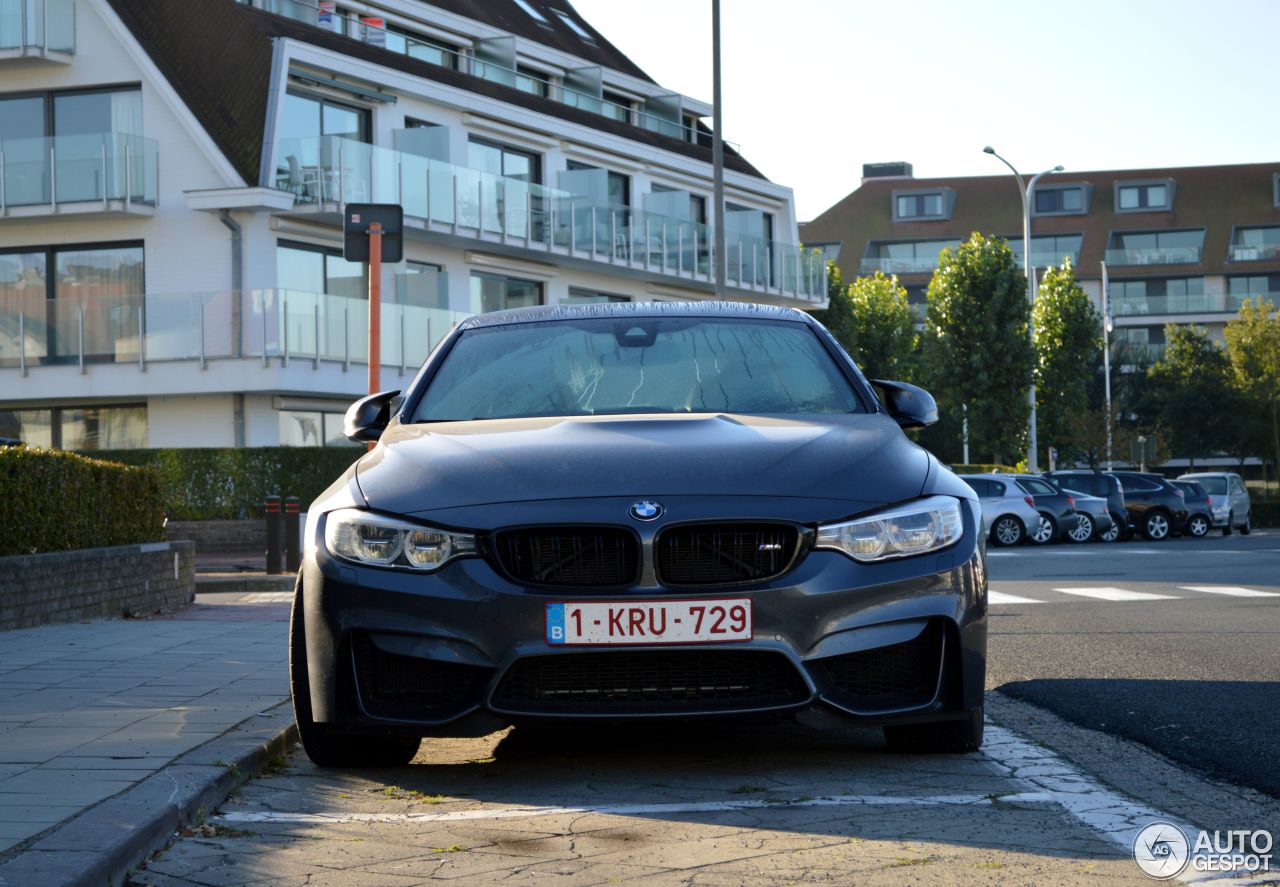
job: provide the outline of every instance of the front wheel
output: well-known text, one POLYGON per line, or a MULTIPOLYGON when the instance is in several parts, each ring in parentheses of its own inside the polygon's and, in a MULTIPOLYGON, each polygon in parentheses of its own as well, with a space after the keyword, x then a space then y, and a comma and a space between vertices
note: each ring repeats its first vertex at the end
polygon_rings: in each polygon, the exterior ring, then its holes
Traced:
POLYGON ((1171 527, 1168 517, 1162 512, 1156 511, 1148 514, 1143 521, 1143 533, 1146 539, 1153 541, 1161 541, 1168 538, 1171 531, 1171 527))
POLYGON ((1040 520, 1038 525, 1031 535, 1031 541, 1037 545, 1045 545, 1052 541, 1056 535, 1057 526, 1053 519, 1044 513, 1040 513, 1040 520))
POLYGON ((1020 544, 1023 540, 1025 535, 1025 529, 1020 518, 1010 515, 1006 515, 997 519, 992 529, 991 536, 996 545, 1003 546, 1012 546, 1020 544))
POLYGON ((1108 543, 1114 542, 1118 540, 1122 537, 1121 521, 1118 515, 1112 512, 1112 525, 1098 537, 1101 542, 1108 543))
POLYGON ((1079 543, 1088 543, 1093 537, 1096 530, 1096 525, 1091 515, 1080 513, 1078 519, 1076 526, 1069 531, 1068 535, 1072 542, 1079 543))
POLYGON ((1249 535, 1252 529, 1251 520, 1251 512, 1246 512, 1244 523, 1240 529, 1241 535, 1249 535))
POLYGON ((407 765, 416 754, 420 744, 417 738, 374 736, 362 736, 331 733, 326 725, 313 722, 305 641, 305 622, 303 616, 301 573, 295 588, 290 620, 289 665, 291 693, 300 740, 309 759, 319 767, 392 767, 407 765))
POLYGON ((883 728, 887 746, 894 752, 917 753, 959 753, 977 751, 982 744, 984 731, 983 706, 968 711, 967 719, 925 724, 887 727, 883 728))
POLYGON ((1227 522, 1222 531, 1223 536, 1230 536, 1232 533, 1234 521, 1234 512, 1229 513, 1227 522))
POLYGON ((1187 527, 1187 531, 1190 536, 1194 538, 1201 538, 1208 534, 1210 527, 1210 523, 1208 518, 1203 515, 1194 515, 1188 520, 1187 527))

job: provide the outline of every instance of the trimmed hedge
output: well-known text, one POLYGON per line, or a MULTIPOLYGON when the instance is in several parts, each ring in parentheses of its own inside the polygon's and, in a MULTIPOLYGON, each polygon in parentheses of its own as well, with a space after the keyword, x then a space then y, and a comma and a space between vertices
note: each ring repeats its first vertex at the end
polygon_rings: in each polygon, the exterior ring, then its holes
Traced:
POLYGON ((1259 527, 1280 527, 1280 502, 1274 501, 1265 501, 1261 502, 1256 499, 1251 499, 1250 512, 1252 524, 1259 527))
POLYGON ((362 449, 343 447, 256 447, 245 448, 150 449, 99 451, 94 455, 127 464, 152 468, 158 473, 169 518, 176 520, 241 519, 262 516, 264 498, 269 495, 298 496, 304 509, 363 453, 362 449))
POLYGON ((152 470, 122 465, 63 451, 13 446, 0 447, 0 555, 20 555, 151 542, 164 540, 164 503, 159 476, 152 470))

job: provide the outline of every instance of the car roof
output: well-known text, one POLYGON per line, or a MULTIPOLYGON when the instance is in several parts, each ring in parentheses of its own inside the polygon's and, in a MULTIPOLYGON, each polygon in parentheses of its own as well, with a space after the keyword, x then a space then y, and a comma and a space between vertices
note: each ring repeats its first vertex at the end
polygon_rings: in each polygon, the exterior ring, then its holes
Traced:
POLYGON ((1186 479, 1193 479, 1203 477, 1224 477, 1239 476, 1234 472, 1199 472, 1180 475, 1177 479, 1181 480, 1186 479))
POLYGON ((570 305, 549 305, 510 309, 474 315, 458 324, 461 330, 527 323, 581 319, 585 318, 712 317, 798 322, 816 325, 815 321, 807 314, 794 308, 738 302, 698 301, 694 302, 649 302, 570 305))

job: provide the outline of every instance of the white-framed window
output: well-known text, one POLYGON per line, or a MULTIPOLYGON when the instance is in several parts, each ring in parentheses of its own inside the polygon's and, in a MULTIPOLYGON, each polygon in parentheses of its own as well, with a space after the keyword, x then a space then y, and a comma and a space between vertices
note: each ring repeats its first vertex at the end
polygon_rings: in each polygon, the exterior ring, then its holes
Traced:
POLYGON ((949 219, 954 201, 954 193, 948 189, 933 189, 935 190, 901 191, 893 191, 893 221, 945 220, 949 219))
POLYGON ((1037 216, 1083 214, 1088 213, 1089 197, 1089 189, 1084 185, 1049 186, 1037 185, 1032 213, 1037 216))
POLYGON ((1128 182, 1116 182, 1115 187, 1115 209, 1116 213, 1136 212, 1169 211, 1173 206, 1175 183, 1168 179, 1156 181, 1128 182))

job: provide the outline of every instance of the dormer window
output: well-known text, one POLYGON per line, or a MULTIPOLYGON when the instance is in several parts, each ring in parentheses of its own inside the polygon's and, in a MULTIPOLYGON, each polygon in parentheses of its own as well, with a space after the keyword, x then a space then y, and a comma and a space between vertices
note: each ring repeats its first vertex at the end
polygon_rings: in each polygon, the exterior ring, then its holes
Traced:
POLYGON ((1171 179, 1131 182, 1116 182, 1115 187, 1115 209, 1116 213, 1167 211, 1172 209, 1176 185, 1171 179))
POLYGON ((536 8, 526 0, 515 0, 515 3, 541 26, 551 28, 551 22, 536 8))
POLYGON ((949 189, 914 191, 893 191, 893 214, 895 222, 902 221, 943 220, 949 219, 956 194, 949 189))
POLYGON ((1092 189, 1090 185, 1081 184, 1077 185, 1054 186, 1038 185, 1035 191, 1033 214, 1037 216, 1087 214, 1089 207, 1092 189))
POLYGON ((1280 173, 1273 174, 1273 205, 1280 208, 1280 173))
POLYGON ((562 23, 577 35, 577 36, 585 42, 594 45, 596 42, 595 38, 570 16, 566 13, 559 10, 551 10, 561 19, 562 23))

